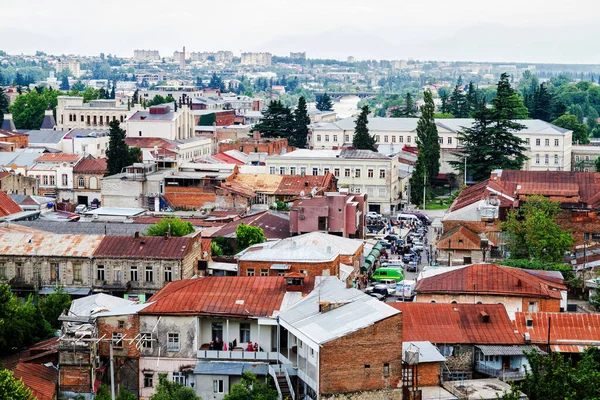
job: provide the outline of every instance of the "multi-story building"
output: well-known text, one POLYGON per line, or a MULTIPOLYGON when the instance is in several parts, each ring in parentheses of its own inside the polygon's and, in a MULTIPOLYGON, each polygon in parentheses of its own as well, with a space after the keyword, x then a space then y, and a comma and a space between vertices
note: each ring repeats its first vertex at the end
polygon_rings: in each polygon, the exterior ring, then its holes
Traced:
POLYGON ((588 172, 595 172, 595 162, 598 157, 600 157, 600 146, 588 145, 587 146, 581 145, 573 145, 571 152, 571 168, 573 171, 588 172))
POLYGON ((37 179, 10 171, 0 171, 0 190, 8 194, 29 195, 33 195, 38 193, 39 183, 37 179))
POLYGON ((191 52, 190 55, 191 60, 196 61, 204 62, 205 61, 213 61, 221 63, 231 63, 233 60, 233 52, 220 50, 216 52, 191 52))
POLYGON ((35 160, 36 164, 27 171, 28 176, 36 178, 39 183, 39 194, 42 195, 56 196, 59 191, 64 190, 72 190, 73 186, 73 168, 83 156, 77 154, 61 153, 44 153, 35 160))
POLYGON ((65 153, 73 153, 85 156, 91 156, 95 158, 101 158, 106 157, 106 151, 108 150, 109 138, 109 130, 107 129, 96 130, 90 129, 72 129, 61 139, 62 149, 65 153))
POLYGON ((59 96, 56 112, 57 117, 56 130, 70 130, 75 128, 84 129, 108 129, 109 123, 115 119, 122 123, 133 113, 126 105, 122 106, 117 104, 117 100, 93 100, 88 103, 84 103, 84 97, 59 96))
POLYGON ((160 55, 158 50, 134 50, 134 60, 139 61, 159 61, 160 59, 160 55))
MULTIPOLYGON (((515 134, 523 141, 526 149, 524 153, 528 158, 523 167, 524 170, 540 171, 553 170, 571 170, 572 131, 561 128, 541 120, 518 120, 526 127, 515 134)), ((388 154, 393 154, 405 147, 416 147, 417 135, 416 130, 418 118, 369 118, 369 131, 375 138, 379 153, 388 154)), ((355 122, 353 118, 347 118, 333 123, 321 123, 313 125, 309 141, 310 149, 336 149, 351 146, 355 128, 355 122)), ((441 164, 440 173, 456 172, 447 161, 457 160, 456 151, 460 146, 457 134, 465 127, 469 127, 473 124, 473 119, 445 119, 436 121, 441 149, 441 164)))
POLYGON ((272 54, 265 52, 261 53, 249 52, 242 52, 241 55, 241 65, 253 65, 268 66, 272 64, 272 54))
POLYGON ((65 70, 69 70, 73 76, 73 77, 78 78, 82 77, 81 76, 80 62, 76 60, 62 60, 57 62, 56 67, 56 73, 60 73, 65 70))
POLYGON ((78 204, 83 204, 89 207, 94 200, 99 200, 101 196, 100 187, 100 183, 107 171, 107 160, 104 158, 96 158, 88 156, 81 159, 73 168, 74 179, 72 188, 68 189, 62 189, 58 191, 58 196, 61 200, 68 199, 73 203, 78 204))
POLYGON ((173 111, 170 105, 162 105, 151 106, 148 110, 141 110, 137 111, 126 120, 126 125, 127 137, 144 137, 163 138, 169 140, 180 140, 194 138, 194 117, 189 107, 185 106, 179 107, 175 106, 173 111))
POLYGON ((4 153, 6 151, 12 152, 16 150, 28 147, 29 140, 27 134, 21 133, 14 131, 9 131, 0 129, 0 147, 4 153))
POLYGON ((266 164, 269 174, 314 175, 320 175, 332 173, 338 181, 338 188, 348 188, 350 193, 358 194, 367 193, 368 210, 388 214, 393 213, 398 210, 402 194, 399 189, 398 156, 387 156, 376 152, 365 150, 316 150, 300 149, 285 154, 267 157, 266 164))
POLYGON ((191 138, 183 140, 168 140, 163 138, 151 137, 129 137, 124 140, 131 147, 139 147, 142 152, 143 162, 157 163, 158 169, 164 169, 177 168, 180 164, 189 162, 208 157, 212 154, 212 141, 207 138, 191 138))
POLYGON ((306 52, 290 52, 290 53, 289 57, 292 59, 300 59, 305 60, 306 58, 306 52))

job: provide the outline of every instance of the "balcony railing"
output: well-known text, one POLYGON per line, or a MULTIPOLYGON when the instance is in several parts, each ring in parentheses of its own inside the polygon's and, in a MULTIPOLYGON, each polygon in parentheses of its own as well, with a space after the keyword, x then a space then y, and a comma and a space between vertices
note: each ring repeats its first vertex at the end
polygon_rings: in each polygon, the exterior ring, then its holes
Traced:
POLYGON ((276 352, 271 352, 257 351, 259 352, 232 350, 234 351, 211 350, 198 350, 197 357, 201 359, 216 359, 239 360, 248 360, 271 361, 279 361, 283 362, 286 361, 284 356, 276 352))
POLYGON ((512 369, 500 369, 492 367, 481 362, 476 362, 476 371, 498 378, 502 380, 513 380, 524 379, 525 373, 520 370, 512 369))

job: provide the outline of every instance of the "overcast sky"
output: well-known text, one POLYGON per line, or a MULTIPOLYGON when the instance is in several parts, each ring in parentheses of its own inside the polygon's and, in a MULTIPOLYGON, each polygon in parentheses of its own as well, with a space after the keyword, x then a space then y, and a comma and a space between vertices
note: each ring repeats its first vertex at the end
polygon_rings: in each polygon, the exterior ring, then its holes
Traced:
POLYGON ((277 55, 286 55, 291 51, 306 51, 309 58, 325 57, 342 58, 352 55, 359 59, 375 58, 395 59, 501 61, 571 63, 600 63, 600 26, 597 22, 600 6, 600 0, 506 0, 502 1, 464 0, 237 0, 222 1, 201 0, 102 0, 0 0, 0 48, 10 53, 33 53, 38 49, 55 54, 89 54, 109 53, 131 57, 135 48, 156 49, 166 56, 185 45, 188 51, 230 50, 237 54, 243 51, 269 51, 277 55))

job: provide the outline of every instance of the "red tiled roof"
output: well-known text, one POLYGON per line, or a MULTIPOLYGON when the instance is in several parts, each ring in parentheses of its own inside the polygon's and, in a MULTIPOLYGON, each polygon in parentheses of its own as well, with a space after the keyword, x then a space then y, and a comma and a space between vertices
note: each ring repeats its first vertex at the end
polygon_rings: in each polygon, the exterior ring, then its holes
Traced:
POLYGON ((9 173, 11 172, 6 171, 0 171, 0 179, 1 179, 11 174, 9 173))
POLYGON ((79 160, 81 156, 77 154, 63 153, 44 153, 34 161, 39 162, 75 162, 79 160))
POLYGON ((491 294, 510 296, 520 296, 561 299, 560 290, 566 290, 566 286, 545 280, 520 269, 492 264, 475 264, 420 280, 414 290, 418 293, 491 294))
POLYGON ((499 304, 451 304, 407 302, 388 303, 402 312, 402 341, 428 341, 438 344, 444 343, 453 344, 523 344, 523 338, 514 332, 514 328, 503 305, 499 304), (482 312, 489 316, 489 322, 484 322, 482 312))
POLYGON ((0 191, 0 217, 4 217, 21 212, 22 210, 20 206, 4 191, 0 191))
POLYGON ((197 314, 209 315, 255 317, 271 317, 275 311, 280 309, 286 290, 286 281, 284 277, 256 277, 210 277, 198 278, 169 283, 152 297, 153 304, 140 311, 140 314, 197 314))
POLYGON ((56 396, 58 376, 58 372, 55 368, 33 363, 19 363, 13 371, 15 379, 21 379, 25 385, 30 388, 34 397, 38 400, 54 400, 56 396))
POLYGON ((74 173, 101 174, 106 173, 107 169, 107 158, 100 158, 86 157, 76 164, 73 169, 74 173))
POLYGON ((94 253, 94 257, 136 258, 180 259, 182 259, 191 249, 193 238, 187 237, 170 237, 166 240, 164 237, 150 236, 141 236, 137 238, 130 236, 105 236, 100 244, 94 253))
POLYGON ((550 318, 550 343, 564 345, 600 345, 600 314, 566 313, 554 313, 540 312, 536 313, 518 312, 515 315, 514 325, 521 335, 527 332, 529 332, 532 343, 537 343, 544 344, 548 343, 548 327, 550 318), (532 327, 527 327, 526 319, 532 319, 532 327))
POLYGON ((216 237, 220 236, 227 237, 234 237, 238 226, 242 223, 248 225, 262 228, 266 238, 269 239, 282 239, 290 236, 290 223, 289 216, 269 210, 250 215, 228 223, 210 235, 210 237, 216 237))
POLYGON ((225 163, 230 164, 241 165, 245 165, 245 163, 244 162, 233 157, 222 152, 213 155, 212 157, 225 163))
POLYGON ((460 225, 444 233, 438 242, 436 246, 439 249, 466 250, 481 250, 481 239, 478 234, 464 226, 460 225))

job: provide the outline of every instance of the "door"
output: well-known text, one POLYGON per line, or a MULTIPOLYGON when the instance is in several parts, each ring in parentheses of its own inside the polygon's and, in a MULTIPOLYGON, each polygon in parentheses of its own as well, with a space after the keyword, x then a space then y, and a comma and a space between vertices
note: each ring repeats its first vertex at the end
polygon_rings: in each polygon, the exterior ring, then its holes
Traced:
POLYGON ((502 369, 505 371, 509 371, 511 367, 510 358, 510 356, 502 356, 502 369))

